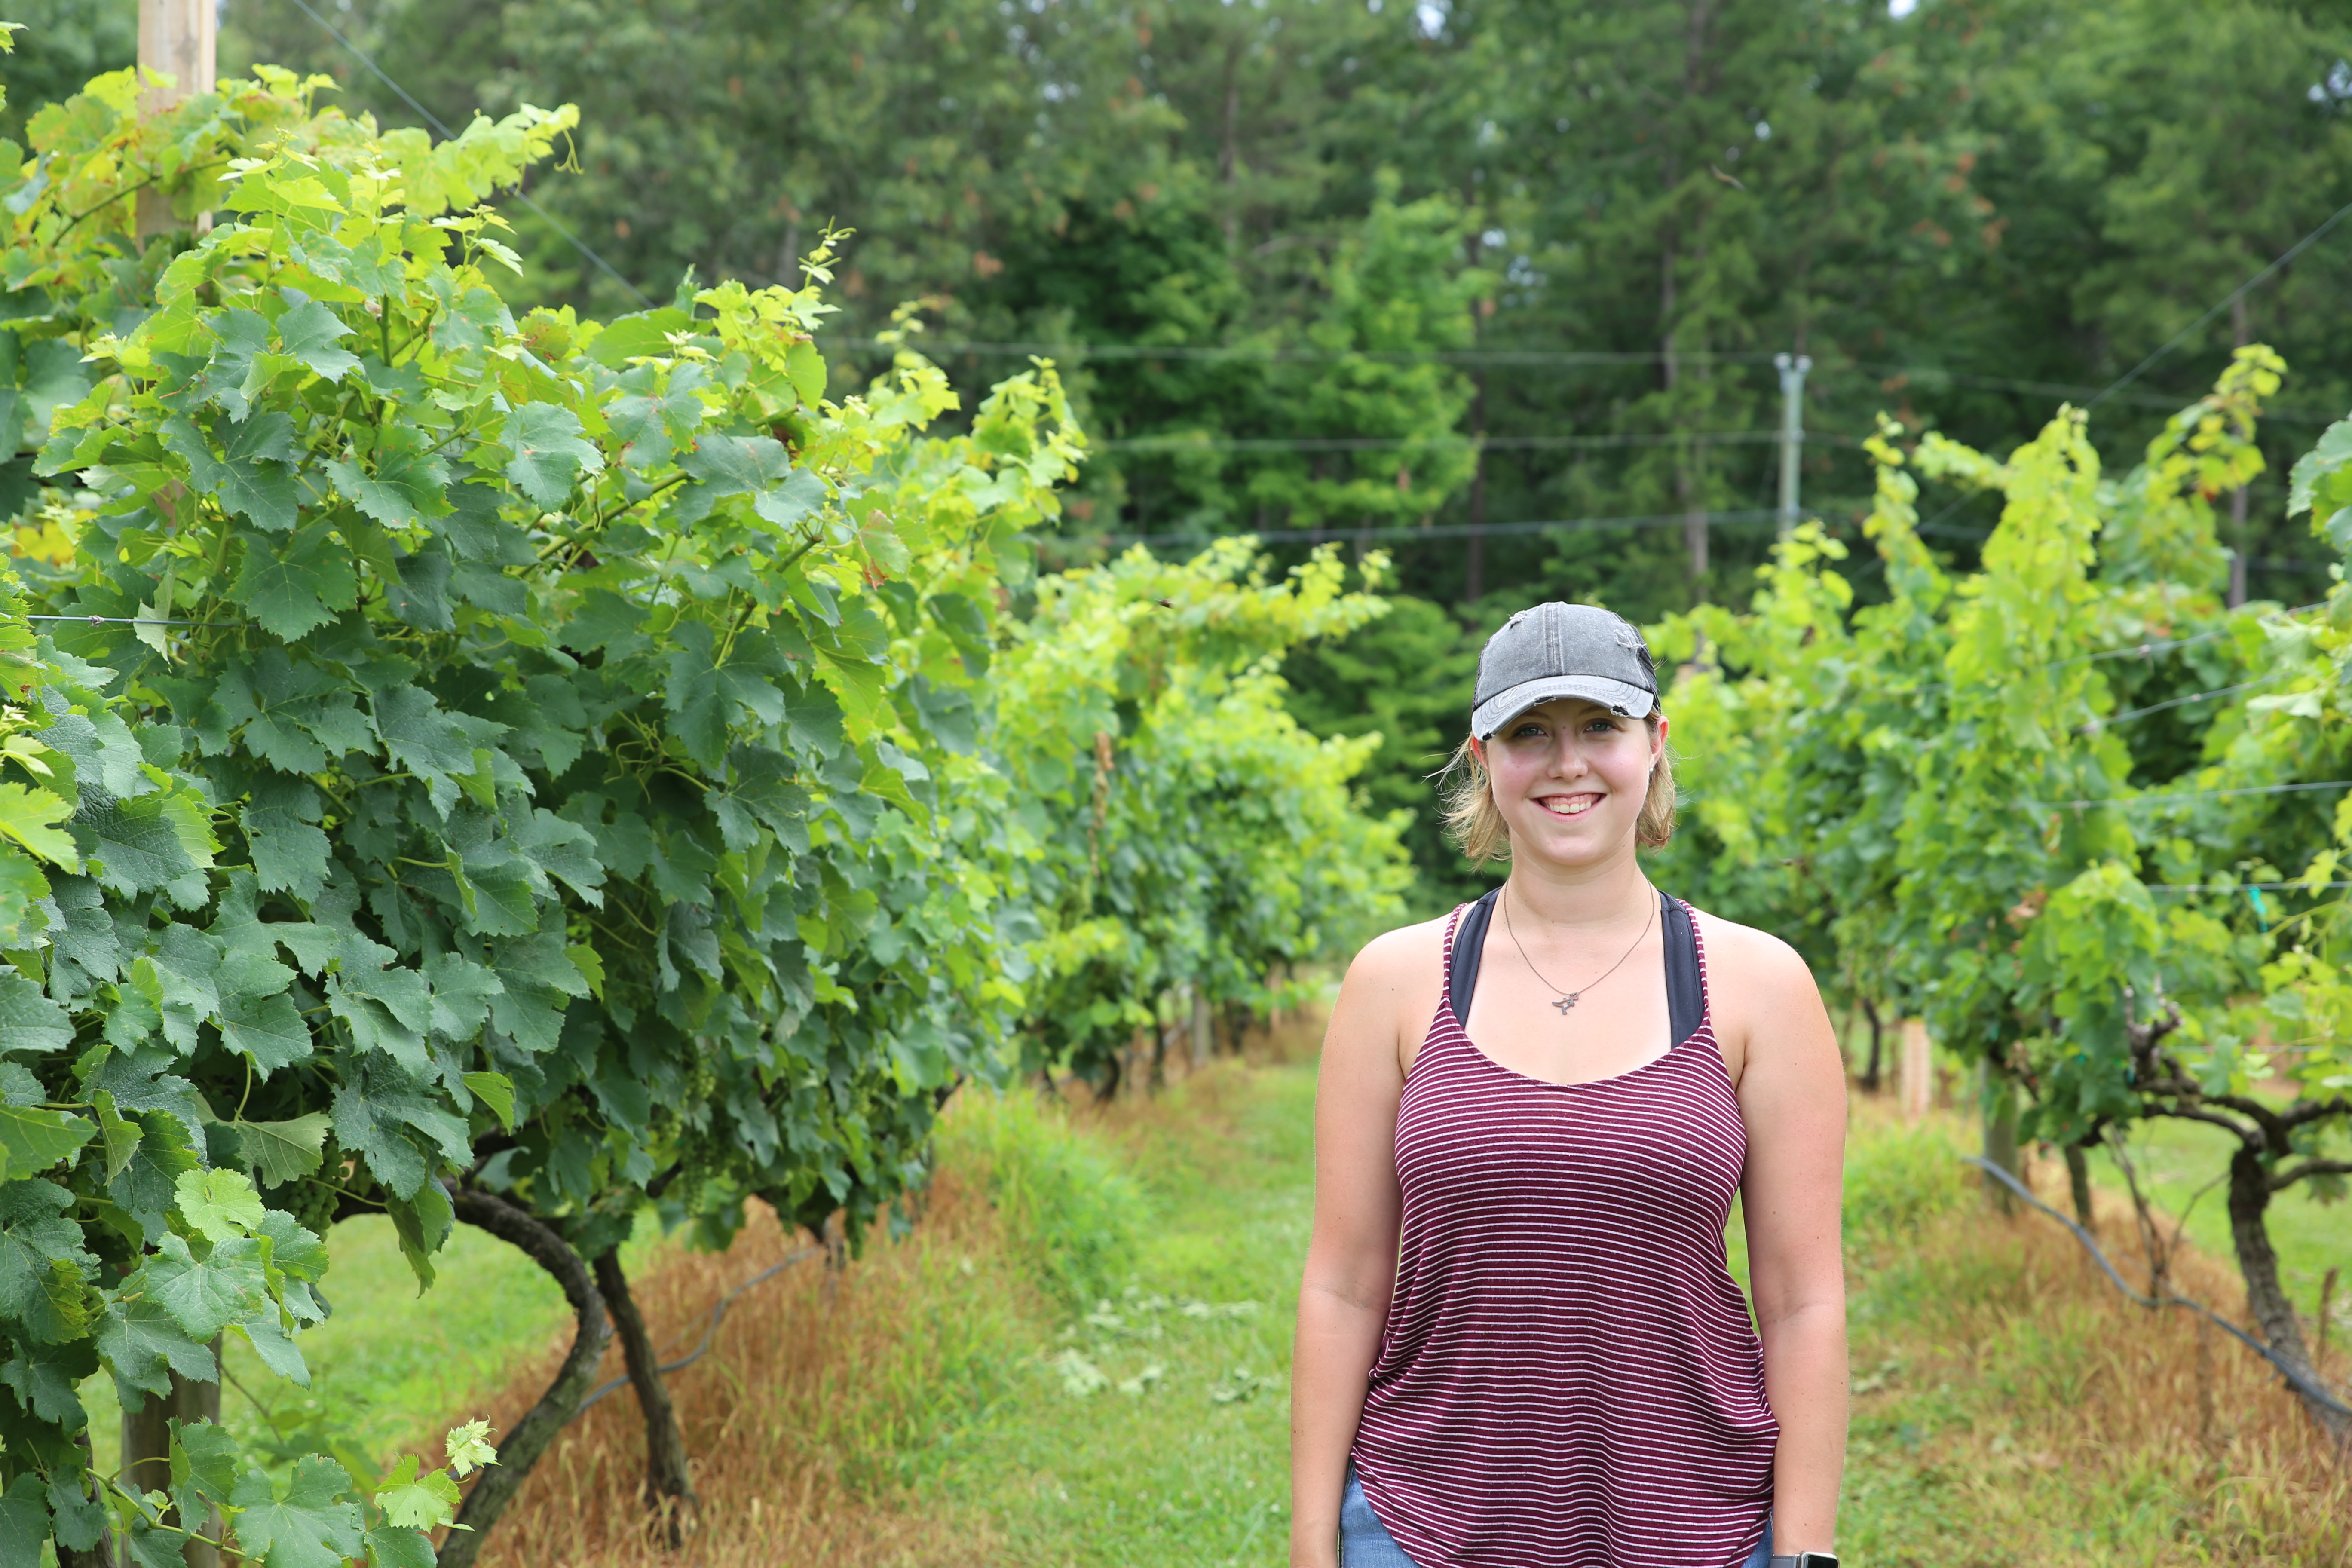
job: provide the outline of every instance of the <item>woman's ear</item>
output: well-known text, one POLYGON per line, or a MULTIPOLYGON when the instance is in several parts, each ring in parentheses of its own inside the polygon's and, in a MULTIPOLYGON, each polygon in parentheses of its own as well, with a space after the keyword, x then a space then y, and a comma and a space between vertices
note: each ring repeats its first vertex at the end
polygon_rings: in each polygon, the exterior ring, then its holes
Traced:
POLYGON ((1482 742, 1475 735, 1471 735, 1466 742, 1469 754, 1483 767, 1486 763, 1482 742))

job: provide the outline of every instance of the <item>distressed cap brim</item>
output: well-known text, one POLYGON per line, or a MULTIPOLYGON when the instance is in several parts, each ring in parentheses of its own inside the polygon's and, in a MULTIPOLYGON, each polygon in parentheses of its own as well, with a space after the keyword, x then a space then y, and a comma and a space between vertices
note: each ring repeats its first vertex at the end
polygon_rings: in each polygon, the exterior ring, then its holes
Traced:
POLYGON ((1655 702, 1652 693, 1631 684, 1599 676, 1563 675, 1544 677, 1511 687, 1477 706, 1473 714, 1473 732, 1481 742, 1490 738, 1514 718, 1538 704, 1562 698, 1576 698, 1592 701, 1627 719, 1647 718, 1655 702))

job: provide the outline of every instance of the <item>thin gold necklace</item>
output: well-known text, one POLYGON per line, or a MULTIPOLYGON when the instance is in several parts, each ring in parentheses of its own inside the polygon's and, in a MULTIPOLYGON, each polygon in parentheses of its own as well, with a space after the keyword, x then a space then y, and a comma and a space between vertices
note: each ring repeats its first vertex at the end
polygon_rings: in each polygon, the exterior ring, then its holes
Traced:
POLYGON ((1559 998, 1550 1005, 1564 1016, 1578 1004, 1583 991, 1593 988, 1614 973, 1641 944, 1645 938, 1657 911, 1657 904, 1654 897, 1649 902, 1649 910, 1641 932, 1617 962, 1592 981, 1575 991, 1567 991, 1542 976, 1517 934, 1511 920, 1508 893, 1507 889, 1501 900, 1505 916, 1507 931, 1532 973, 1547 987, 1558 993, 1559 998))

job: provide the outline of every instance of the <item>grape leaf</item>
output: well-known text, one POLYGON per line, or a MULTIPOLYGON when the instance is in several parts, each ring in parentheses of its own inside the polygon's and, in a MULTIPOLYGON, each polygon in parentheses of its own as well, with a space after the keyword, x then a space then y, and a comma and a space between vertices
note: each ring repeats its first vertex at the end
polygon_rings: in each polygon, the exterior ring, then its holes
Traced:
POLYGON ((171 1465, 174 1498, 184 1519, 201 1518, 207 1505, 223 1505, 230 1502, 239 1473, 236 1444, 232 1435, 211 1421, 173 1421, 171 1465))
POLYGON ((781 443, 769 437, 741 437, 705 433, 677 459, 680 469, 710 487, 717 496, 761 495, 779 484, 793 471, 789 453, 781 443))
POLYGON ((373 1498, 393 1527, 429 1531, 453 1521, 461 1499, 456 1481, 446 1472, 438 1469, 419 1474, 421 1467, 416 1455, 404 1455, 381 1481, 373 1498))
POLYGON ((244 515, 267 531, 281 533, 294 530, 299 521, 299 489, 291 465, 296 458, 292 421, 282 412, 271 411, 244 424, 231 424, 223 456, 215 457, 204 432, 186 416, 173 416, 159 428, 164 447, 187 463, 191 485, 218 500, 225 510, 244 515))
POLYGON ((16 1344, 5 1363, 0 1363, 0 1379, 16 1395, 20 1405, 42 1420, 54 1422, 73 1431, 88 1420, 77 1391, 79 1381, 97 1369, 94 1348, 86 1341, 65 1345, 16 1344))
POLYGON ((19 1474, 0 1496, 0 1568, 40 1568, 44 1559, 44 1546, 50 1535, 50 1511, 46 1496, 47 1487, 37 1475, 28 1471, 19 1474))
POLYGON ((293 997, 283 993, 259 997, 247 991, 236 991, 226 997, 220 1007, 219 1022, 224 1043, 232 1050, 247 1055, 265 1079, 279 1068, 303 1061, 314 1054, 316 1042, 293 997))
POLYGON ((510 1131, 514 1129, 514 1090, 512 1081, 503 1074, 484 1071, 464 1073, 462 1079, 467 1089, 490 1107, 504 1130, 510 1131))
POLYGON ((324 303, 313 299, 281 315, 276 325, 284 354, 299 361, 326 381, 337 382, 360 364, 356 356, 334 345, 353 331, 324 303))
POLYGON ((40 988, 12 970, 0 971, 0 1053, 44 1053, 62 1049, 73 1044, 76 1033, 68 1013, 41 993, 40 988))
POLYGON ((583 438, 583 429, 577 416, 565 409, 547 404, 525 404, 509 413, 501 441, 513 455, 502 471, 528 497, 542 509, 552 510, 563 504, 581 474, 600 472, 604 463, 596 447, 583 438))
POLYGON ((169 808, 167 796, 152 795, 116 802, 95 810, 85 808, 71 824, 89 871, 104 888, 118 894, 133 895, 160 889, 172 889, 174 900, 194 908, 205 902, 200 861, 191 854, 184 824, 169 808), (184 887, 190 895, 183 900, 178 894, 184 887))
MULTIPOLYGON (((102 1500, 104 1488, 92 1478, 68 1475, 62 1468, 52 1473, 47 1497, 54 1516, 54 1529, 58 1543, 72 1552, 88 1552, 98 1543, 109 1527, 110 1516, 102 1500)), ((88 1418, 76 1399, 73 1418, 61 1424, 77 1430, 88 1418)))
POLYGON ((266 1285, 257 1243, 245 1237, 213 1246, 200 1258, 178 1235, 167 1233, 139 1271, 146 1289, 162 1303, 184 1331, 195 1340, 206 1341, 266 1300, 266 1285))
POLYGON ((487 1418, 478 1418, 450 1429, 445 1437, 445 1452, 449 1467, 461 1479, 474 1469, 499 1462, 497 1450, 488 1440, 490 1428, 487 1418))
POLYGON ((395 576, 382 583, 387 606, 403 621, 426 630, 447 631, 455 628, 448 595, 452 564, 449 555, 436 547, 399 557, 395 562, 395 576))
POLYGON ((365 1538, 371 1568, 436 1568, 437 1557, 430 1537, 422 1531, 401 1530, 386 1526, 378 1526, 369 1530, 365 1538))
POLYGON ((255 1168, 256 1178, 260 1186, 274 1187, 303 1178, 320 1168, 322 1151, 331 1119, 325 1111, 315 1111, 281 1121, 236 1121, 229 1124, 237 1134, 245 1160, 255 1168))
POLYGON ((388 450, 377 453, 373 474, 361 468, 355 458, 348 456, 330 461, 326 469, 337 488, 366 516, 391 528, 407 527, 424 519, 446 515, 451 508, 445 495, 451 479, 447 467, 430 453, 388 450))
POLYGON ((142 1134, 119 1173, 109 1178, 107 1194, 141 1226, 147 1242, 160 1237, 167 1228, 166 1214, 175 1200, 176 1180, 199 1165, 190 1129, 196 1124, 192 1117, 184 1124, 180 1115, 151 1112, 135 1116, 142 1134))
POLYGON ((217 1383, 219 1373, 211 1352, 203 1342, 188 1335, 161 1301, 151 1296, 111 1298, 96 1331, 99 1352, 113 1372, 126 1408, 139 1404, 134 1394, 169 1394, 172 1372, 189 1381, 217 1383))
POLYGON ((344 1560, 363 1551, 364 1538, 359 1504, 342 1500, 352 1485, 348 1472, 335 1460, 314 1453, 298 1458, 291 1478, 281 1486, 260 1470, 248 1470, 240 1479, 231 1502, 238 1509, 236 1533, 247 1558, 265 1568, 343 1568, 344 1560))
POLYGON ((74 1198, 63 1187, 46 1181, 22 1180, 0 1184, 0 1316, 20 1325, 37 1341, 58 1342, 80 1337, 66 1319, 52 1292, 52 1267, 61 1265, 76 1271, 95 1264, 83 1247, 81 1228, 62 1212, 71 1207, 74 1198))
POLYGON ((112 1093, 102 1089, 93 1095, 94 1107, 107 1160, 106 1181, 111 1183, 128 1168, 144 1135, 144 1130, 139 1122, 118 1114, 112 1093))
POLYGON ((307 1363, 293 1336, 287 1331, 275 1303, 266 1303, 233 1325, 245 1334, 257 1357, 269 1371, 300 1386, 309 1387, 311 1381, 307 1363))
POLYGON ((314 523, 278 546, 248 535, 231 597, 247 608, 262 626, 275 636, 290 640, 322 626, 356 604, 358 582, 349 552, 335 542, 326 523, 314 523))
POLYGON ((175 1186, 177 1207, 184 1222, 217 1247, 258 1230, 266 1210, 251 1179, 239 1172, 217 1170, 191 1170, 179 1175, 175 1186))
POLYGON ((19 1107, 0 1107, 0 1182, 18 1180, 38 1174, 66 1159, 89 1139, 97 1128, 88 1120, 64 1111, 19 1107))
POLYGON ((72 814, 72 805, 47 789, 31 788, 14 783, 0 783, 0 833, 38 857, 72 873, 81 870, 79 857, 70 834, 56 826, 72 814))

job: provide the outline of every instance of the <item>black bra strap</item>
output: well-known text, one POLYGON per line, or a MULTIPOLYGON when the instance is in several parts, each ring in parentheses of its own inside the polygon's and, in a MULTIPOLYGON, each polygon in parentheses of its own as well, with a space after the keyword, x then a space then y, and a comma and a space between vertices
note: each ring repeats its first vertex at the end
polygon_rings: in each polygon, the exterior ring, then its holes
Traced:
POLYGON ((1696 1033, 1704 1018, 1706 1005, 1694 921, 1688 909, 1675 898, 1661 893, 1664 901, 1664 967, 1669 1009, 1671 1042, 1677 1046, 1696 1033))
MULTIPOLYGON (((1697 1031, 1706 1011, 1695 926, 1689 910, 1678 900, 1661 892, 1664 965, 1671 1044, 1678 1045, 1697 1031)), ((1491 889, 1465 910, 1455 930, 1447 994, 1457 1023, 1465 1027, 1489 926, 1501 889, 1491 889)))
POLYGON ((1457 1021, 1466 1028, 1466 1020, 1479 970, 1488 928, 1501 890, 1499 886, 1481 897, 1466 910, 1458 923, 1454 941, 1447 992, 1457 1021))

